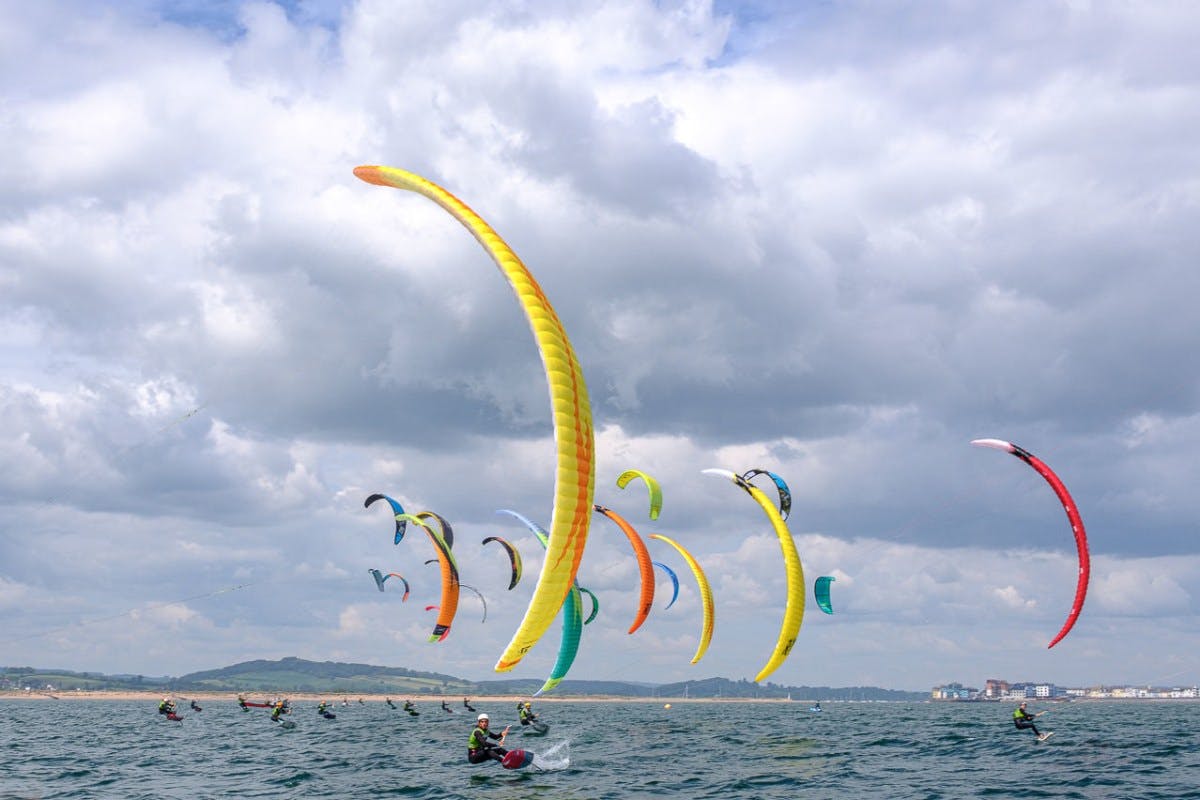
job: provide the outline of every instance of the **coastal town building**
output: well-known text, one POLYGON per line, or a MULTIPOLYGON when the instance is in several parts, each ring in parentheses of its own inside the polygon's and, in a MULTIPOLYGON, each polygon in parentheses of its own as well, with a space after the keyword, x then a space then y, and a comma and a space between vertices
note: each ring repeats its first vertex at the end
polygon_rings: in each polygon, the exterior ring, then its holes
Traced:
POLYGON ((931 688, 930 699, 941 701, 1011 701, 1038 700, 1051 701, 1077 699, 1104 699, 1193 700, 1200 699, 1200 689, 1196 687, 1164 687, 1102 686, 1082 688, 1074 687, 1063 687, 1047 682, 1011 682, 991 678, 986 681, 982 691, 953 682, 931 688))

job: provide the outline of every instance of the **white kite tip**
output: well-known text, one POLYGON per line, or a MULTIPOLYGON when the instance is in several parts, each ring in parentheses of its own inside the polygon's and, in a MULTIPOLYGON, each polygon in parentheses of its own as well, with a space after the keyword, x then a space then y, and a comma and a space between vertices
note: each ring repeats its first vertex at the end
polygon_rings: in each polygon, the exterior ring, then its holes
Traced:
POLYGON ((986 438, 973 440, 969 443, 976 446, 991 448, 1011 453, 1015 452, 1015 446, 1011 443, 1003 440, 986 438))
POLYGON ((702 474, 708 474, 726 478, 736 483, 737 475, 731 471, 722 469, 711 468, 702 470, 702 474))

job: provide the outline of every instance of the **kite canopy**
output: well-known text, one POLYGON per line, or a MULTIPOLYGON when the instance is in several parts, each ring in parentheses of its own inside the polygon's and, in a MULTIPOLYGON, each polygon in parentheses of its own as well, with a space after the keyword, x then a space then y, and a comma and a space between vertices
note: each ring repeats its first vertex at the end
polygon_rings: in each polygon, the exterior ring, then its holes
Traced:
POLYGON ((649 519, 656 520, 660 515, 662 504, 662 494, 661 487, 658 481, 647 473, 637 470, 627 470, 619 476, 616 483, 619 489, 624 489, 634 478, 641 478, 646 485, 649 493, 649 519))
POLYGON ((679 590, 679 580, 677 575, 668 565, 656 561, 652 563, 666 573, 672 582, 673 590, 673 594, 669 603, 665 606, 664 610, 669 609, 678 598, 679 590))
POLYGON ((726 478, 745 491, 758 503, 770 521, 779 541, 784 560, 787 580, 787 600, 780 632, 773 654, 755 678, 755 682, 762 681, 779 667, 789 654, 795 643, 803 618, 806 589, 801 562, 793 539, 781 515, 763 492, 744 478, 730 471, 721 469, 705 469, 704 473, 726 478))
POLYGON ((389 573, 385 577, 385 581, 387 577, 394 577, 399 579, 404 584, 404 592, 402 596, 402 602, 406 602, 410 594, 410 586, 406 579, 401 575, 397 573, 389 573))
MULTIPOLYGON (((571 588, 562 606, 563 620, 562 636, 556 661, 543 685, 533 696, 537 696, 550 691, 560 684, 571 667, 578 651, 583 625, 592 622, 599 610, 599 604, 594 594, 588 590, 580 587, 577 580, 572 583, 571 588), (582 593, 587 593, 593 601, 592 613, 586 621, 582 620, 582 593)), ((520 513, 507 509, 500 509, 497 513, 507 514, 522 522, 548 551, 549 535, 542 527, 520 513)))
POLYGON ((643 624, 653 605, 655 585, 652 565, 649 553, 642 539, 632 525, 614 511, 599 505, 594 505, 595 511, 613 521, 626 535, 633 549, 638 564, 640 577, 640 595, 637 613, 627 633, 632 634, 643 624))
POLYGON ((511 572, 510 583, 507 589, 512 590, 518 583, 522 576, 522 563, 520 555, 516 548, 511 543, 500 537, 494 536, 490 536, 482 539, 482 544, 485 545, 490 542, 497 542, 504 548, 508 555, 511 567, 511 572))
POLYGON ((405 514, 403 507, 395 500, 385 495, 376 493, 368 496, 364 502, 364 507, 369 508, 372 504, 378 500, 383 499, 391 506, 395 519, 395 528, 394 543, 397 544, 402 540, 406 529, 406 517, 402 519, 405 514))
POLYGON ((368 569, 372 575, 380 592, 384 592, 384 584, 389 577, 394 577, 399 579, 404 585, 404 593, 402 597, 402 603, 408 599, 410 592, 410 587, 407 581, 402 575, 393 572, 383 575, 379 569, 368 569))
POLYGON ((436 531, 425 520, 432 519, 441 521, 444 531, 449 529, 440 516, 428 511, 412 515, 407 514, 397 515, 398 520, 401 516, 425 530, 434 546, 441 569, 442 582, 439 614, 429 641, 434 642, 444 640, 448 634, 457 609, 459 597, 459 574, 457 564, 446 540, 440 531, 436 531))
POLYGON ((476 588, 466 584, 460 584, 461 588, 467 589, 476 595, 479 599, 481 603, 483 612, 481 622, 486 622, 487 614, 487 606, 485 596, 476 588))
POLYGON ((827 614, 833 614, 830 596, 830 584, 836 579, 831 576, 821 576, 816 579, 814 583, 814 593, 817 604, 822 611, 827 614))
POLYGON ((592 603, 590 615, 584 620, 584 625, 590 624, 596 617, 600 609, 600 605, 597 596, 590 590, 577 584, 576 585, 580 592, 589 596, 592 603))
POLYGON ((510 285, 524 311, 535 338, 547 378, 551 402, 556 451, 556 472, 550 545, 525 616, 495 666, 495 671, 510 671, 539 640, 553 620, 572 587, 586 545, 594 490, 594 433, 589 401, 582 370, 562 324, 534 277, 502 238, 475 212, 443 188, 409 171, 373 165, 354 168, 354 175, 368 183, 413 191, 435 202, 465 226, 487 251, 510 285))
POLYGON ((1076 543, 1079 564, 1075 595, 1071 610, 1061 628, 1048 645, 1048 649, 1052 648, 1070 632, 1081 613, 1085 600, 1090 577, 1090 560, 1085 528, 1076 506, 1065 486, 1055 473, 1045 463, 1022 448, 1008 441, 988 438, 973 440, 972 445, 1000 450, 1012 454, 1026 463, 1038 472, 1050 485, 1063 506, 1069 521, 1076 543))
POLYGON ((430 511, 421 511, 416 516, 424 520, 433 520, 438 524, 439 532, 444 540, 448 549, 452 549, 454 542, 454 533, 452 527, 448 521, 437 513, 430 511))
POLYGON ((379 592, 384 592, 384 583, 386 579, 379 569, 369 569, 368 571, 373 577, 375 581, 379 592))
POLYGON ((650 538, 662 541, 674 548, 684 559, 691 569, 697 581, 702 604, 703 622, 700 640, 697 650, 691 661, 695 665, 703 656, 708 648, 713 634, 714 624, 714 607, 713 596, 705 574, 696 559, 683 547, 677 542, 667 536, 656 534, 649 534, 650 538))
POLYGON ((792 501, 790 490, 784 479, 775 473, 764 469, 750 469, 741 476, 746 482, 751 482, 755 476, 765 474, 772 480, 776 487, 779 497, 779 510, 781 518, 786 521, 790 513, 792 501))

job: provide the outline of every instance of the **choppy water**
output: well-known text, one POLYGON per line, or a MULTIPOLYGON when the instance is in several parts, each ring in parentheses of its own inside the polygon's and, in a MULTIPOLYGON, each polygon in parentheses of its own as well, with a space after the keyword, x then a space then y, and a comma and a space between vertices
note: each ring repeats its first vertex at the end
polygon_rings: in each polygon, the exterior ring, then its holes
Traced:
MULTIPOLYGON (((467 765, 464 746, 474 715, 446 714, 430 702, 417 719, 378 702, 334 707, 337 720, 319 719, 312 702, 297 703, 294 730, 283 731, 261 710, 243 714, 233 701, 206 701, 200 714, 181 706, 182 724, 159 719, 154 704, 140 701, 0 701, 0 798, 345 798, 394 797, 511 800, 534 797, 627 800, 652 797, 709 798, 971 798, 988 797, 1174 799, 1200 797, 1200 704, 1188 702, 1082 703, 1038 706, 1052 709, 1037 725, 1057 734, 1044 745, 1011 726, 1009 704, 880 704, 826 703, 823 713, 809 713, 807 703, 673 703, 669 711, 659 703, 542 703, 537 710, 552 727, 545 738, 511 734, 508 745, 539 751, 569 751, 570 766, 545 773, 505 771, 495 764, 467 765)), ((490 712, 497 730, 514 716, 509 704, 476 699, 476 709, 490 712)))

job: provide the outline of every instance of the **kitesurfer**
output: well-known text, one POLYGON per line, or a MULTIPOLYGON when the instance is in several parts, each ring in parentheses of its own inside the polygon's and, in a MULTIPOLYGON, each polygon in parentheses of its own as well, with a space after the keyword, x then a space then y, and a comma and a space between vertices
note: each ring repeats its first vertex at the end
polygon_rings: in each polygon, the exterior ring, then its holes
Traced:
POLYGON ((167 697, 163 697, 162 700, 158 706, 158 714, 170 716, 174 714, 176 710, 175 704, 167 697))
POLYGON ((391 708, 395 709, 396 707, 394 703, 392 702, 390 698, 386 698, 385 701, 387 705, 391 708))
POLYGON ((475 708, 471 706, 469 702, 469 698, 463 697, 463 704, 466 709, 471 712, 475 712, 475 708))
POLYGON ((249 710, 246 700, 243 694, 239 694, 237 698, 238 705, 244 712, 248 712, 249 710))
POLYGON ((1032 720, 1046 712, 1043 711, 1036 714, 1029 714, 1026 709, 1027 703, 1023 701, 1013 713, 1013 719, 1015 727, 1021 730, 1030 728, 1039 740, 1044 740, 1046 735, 1041 734, 1033 723, 1032 720))
POLYGON ((327 705, 326 701, 322 700, 319 704, 317 709, 319 714, 323 716, 327 713, 327 705))
POLYGON ((195 700, 190 700, 190 706, 191 710, 198 712, 202 711, 202 709, 195 700))
POLYGON ((274 722, 280 722, 280 716, 286 712, 284 702, 278 700, 275 704, 271 714, 271 720, 274 722))
POLYGON ((454 713, 452 709, 448 706, 446 701, 442 699, 441 704, 442 709, 447 713, 454 713))
POLYGON ((527 726, 531 725, 538 720, 538 716, 531 711, 531 702, 526 702, 522 703, 518 702, 518 712, 521 726, 527 726))
POLYGON ((485 713, 480 713, 477 719, 477 723, 468 740, 468 761, 472 764, 478 764, 490 759, 502 762, 508 751, 501 746, 509 730, 507 726, 499 735, 489 730, 489 716, 485 713), (489 738, 498 741, 499 745, 492 745, 488 742, 489 738))

